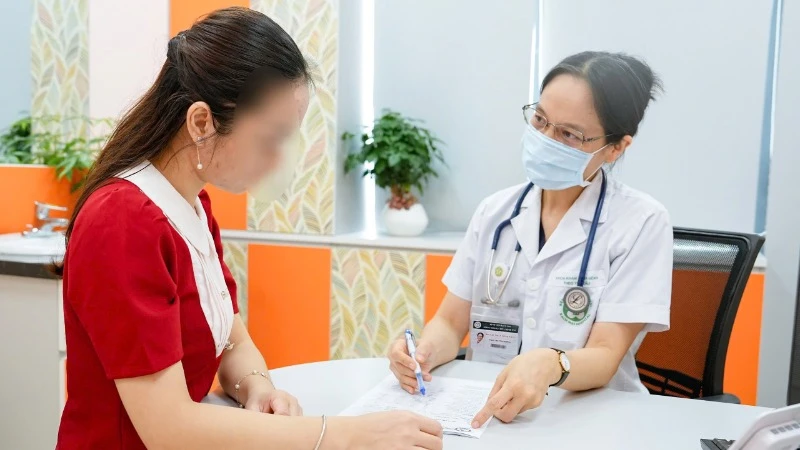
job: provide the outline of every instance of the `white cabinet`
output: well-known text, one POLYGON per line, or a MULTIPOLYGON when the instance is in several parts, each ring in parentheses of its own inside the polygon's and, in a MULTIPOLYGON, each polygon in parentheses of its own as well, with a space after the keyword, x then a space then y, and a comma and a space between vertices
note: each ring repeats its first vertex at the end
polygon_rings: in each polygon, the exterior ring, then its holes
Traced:
POLYGON ((65 352, 61 298, 61 284, 60 280, 16 276, 0 275, 0 447, 17 450, 54 448, 66 389, 64 384, 65 352))

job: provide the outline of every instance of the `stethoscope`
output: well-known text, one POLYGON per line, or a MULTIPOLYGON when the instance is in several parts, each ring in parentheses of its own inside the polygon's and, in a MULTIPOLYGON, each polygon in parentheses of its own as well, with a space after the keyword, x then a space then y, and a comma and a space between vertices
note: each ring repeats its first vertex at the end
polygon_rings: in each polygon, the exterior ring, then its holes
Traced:
MULTIPOLYGON (((529 183, 522 192, 515 205, 510 217, 499 224, 494 233, 487 273, 487 297, 481 300, 486 305, 499 305, 501 297, 507 286, 521 250, 521 244, 517 240, 514 257, 512 263, 507 272, 502 268, 494 266, 495 256, 501 235, 504 229, 510 225, 519 214, 524 200, 533 187, 533 183, 529 183), (496 276, 503 276, 496 298, 491 294, 492 276, 494 272, 496 276)), ((564 300, 568 305, 572 305, 571 309, 580 309, 589 303, 589 295, 584 286, 588 265, 597 228, 607 188, 607 181, 605 173, 601 168, 602 183, 593 218, 589 232, 577 282, 577 286, 568 290, 565 295, 564 300)), ((509 307, 516 308, 520 306, 520 301, 515 299, 507 303, 509 307)))

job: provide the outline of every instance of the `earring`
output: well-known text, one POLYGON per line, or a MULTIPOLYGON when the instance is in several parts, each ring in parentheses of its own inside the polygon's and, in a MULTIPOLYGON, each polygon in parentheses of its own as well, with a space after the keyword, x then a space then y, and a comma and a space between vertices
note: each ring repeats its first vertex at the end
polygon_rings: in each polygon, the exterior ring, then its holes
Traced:
POLYGON ((203 170, 203 165, 201 162, 200 157, 200 153, 199 148, 202 142, 202 138, 203 137, 199 136, 196 139, 197 143, 196 147, 197 157, 197 166, 196 166, 198 170, 203 170))

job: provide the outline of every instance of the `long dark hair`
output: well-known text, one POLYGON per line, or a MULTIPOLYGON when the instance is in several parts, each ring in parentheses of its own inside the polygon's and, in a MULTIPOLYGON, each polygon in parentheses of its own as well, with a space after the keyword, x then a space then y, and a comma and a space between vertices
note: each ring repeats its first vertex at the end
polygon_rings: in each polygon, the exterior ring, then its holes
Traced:
MULTIPOLYGON (((223 135, 229 133, 237 104, 243 91, 254 92, 260 90, 251 86, 252 74, 267 70, 285 81, 304 80, 311 81, 308 64, 293 39, 275 22, 261 13, 243 7, 231 7, 213 12, 169 41, 166 60, 153 85, 121 119, 88 173, 82 192, 76 203, 65 237, 69 240, 77 217, 88 198, 117 174, 160 155, 184 124, 189 106, 196 101, 205 101, 212 111, 216 133, 223 135)), ((275 78, 258 77, 260 83, 274 82, 275 78)), ((55 268, 60 275, 64 266, 55 268)))
POLYGON ((596 111, 610 143, 617 143, 626 135, 634 136, 649 104, 663 89, 661 80, 644 61, 623 53, 615 53, 592 51, 587 51, 567 57, 552 69, 543 79, 542 90, 558 75, 567 74, 586 80, 592 92, 596 111))

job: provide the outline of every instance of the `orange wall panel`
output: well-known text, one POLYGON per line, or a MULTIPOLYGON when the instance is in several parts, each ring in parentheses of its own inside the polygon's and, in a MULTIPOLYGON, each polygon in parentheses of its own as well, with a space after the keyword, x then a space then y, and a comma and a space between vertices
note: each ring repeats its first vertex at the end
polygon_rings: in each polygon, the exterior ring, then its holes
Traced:
MULTIPOLYGON (((205 15, 217 9, 233 6, 249 7, 249 0, 170 0, 170 35, 174 36, 179 32, 190 28, 195 21, 205 15)), ((221 229, 232 229, 243 230, 247 228, 246 218, 247 200, 246 194, 230 194, 209 185, 206 189, 211 198, 215 217, 221 229)))
POLYGON ((424 316, 425 323, 431 320, 435 314, 448 290, 441 281, 453 258, 452 255, 440 255, 428 254, 426 257, 426 278, 424 316))
POLYGON ((330 355, 331 249, 288 247, 250 244, 248 252, 248 329, 255 343, 263 355, 269 367, 274 368, 303 363, 328 360, 330 355))
MULTIPOLYGON (((444 255, 428 254, 426 258, 426 283, 425 294, 424 317, 425 324, 431 320, 436 313, 443 300, 448 291, 442 280, 453 259, 453 255, 444 255)), ((467 334, 462 342, 461 346, 466 348, 469 344, 469 335, 467 334)))
POLYGON ((738 396, 743 404, 756 405, 759 356, 764 285, 764 273, 751 274, 744 292, 733 328, 730 340, 725 367, 724 391, 738 396))
POLYGON ((188 29, 200 17, 218 9, 233 6, 237 6, 250 7, 250 0, 170 0, 170 35, 173 36, 179 32, 188 29))
POLYGON ((70 193, 70 183, 66 181, 56 181, 54 168, 41 166, 13 165, 2 165, 0 169, 0 234, 24 231, 26 224, 34 224, 34 200, 61 206, 66 206, 71 210, 65 213, 53 212, 52 217, 69 217, 78 196, 70 193))
POLYGON ((221 229, 247 230, 247 194, 232 194, 217 188, 211 185, 207 185, 205 189, 211 198, 213 214, 221 229))

